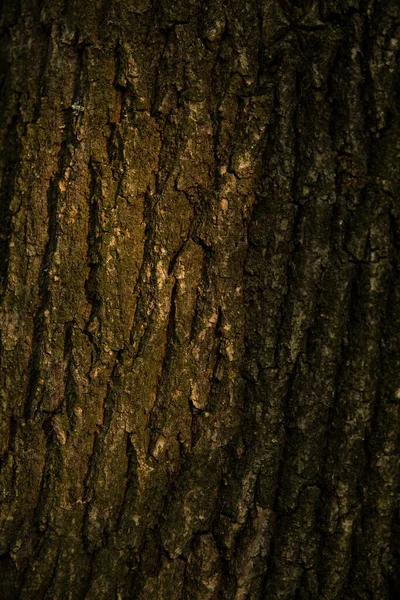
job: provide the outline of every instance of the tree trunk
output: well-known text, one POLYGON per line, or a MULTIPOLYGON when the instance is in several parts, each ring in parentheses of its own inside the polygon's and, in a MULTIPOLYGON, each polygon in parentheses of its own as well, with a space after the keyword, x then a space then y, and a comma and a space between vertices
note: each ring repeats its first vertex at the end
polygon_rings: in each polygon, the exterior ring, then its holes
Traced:
POLYGON ((399 97, 400 5, 398 0, 209 0, 18 0, 3 0, 0 12, 0 298, 1 410, 0 599, 277 600, 383 600, 400 597, 399 561, 400 303, 400 114, 399 97))

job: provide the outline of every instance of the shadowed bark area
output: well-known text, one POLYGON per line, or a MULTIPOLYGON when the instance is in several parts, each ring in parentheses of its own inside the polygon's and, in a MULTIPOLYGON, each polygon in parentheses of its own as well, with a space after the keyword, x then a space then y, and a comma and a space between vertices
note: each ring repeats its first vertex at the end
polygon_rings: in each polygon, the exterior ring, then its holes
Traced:
POLYGON ((106 0, 3 0, 0 10, 0 428, 0 596, 2 600, 126 600, 389 600, 400 596, 399 452, 400 448, 400 76, 400 6, 398 0, 229 0, 106 0))

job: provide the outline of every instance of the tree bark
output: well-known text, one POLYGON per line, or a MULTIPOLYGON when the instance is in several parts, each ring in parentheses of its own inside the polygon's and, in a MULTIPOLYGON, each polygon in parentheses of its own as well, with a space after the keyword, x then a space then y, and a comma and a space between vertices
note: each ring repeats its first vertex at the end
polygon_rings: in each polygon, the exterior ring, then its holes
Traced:
POLYGON ((0 10, 0 302, 1 410, 0 599, 277 600, 382 600, 400 597, 399 441, 400 423, 400 123, 399 96, 400 6, 398 0, 211 0, 206 3, 195 0, 3 0, 0 10))

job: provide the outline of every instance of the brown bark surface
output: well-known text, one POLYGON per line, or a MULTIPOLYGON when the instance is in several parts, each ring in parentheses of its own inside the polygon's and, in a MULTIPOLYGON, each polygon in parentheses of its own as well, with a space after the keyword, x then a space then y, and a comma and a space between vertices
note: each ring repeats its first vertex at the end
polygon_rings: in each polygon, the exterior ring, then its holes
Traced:
POLYGON ((0 428, 0 600, 214 600, 386 600, 400 597, 399 450, 400 414, 400 74, 400 5, 398 0, 209 0, 3 0, 0 10, 0 428))

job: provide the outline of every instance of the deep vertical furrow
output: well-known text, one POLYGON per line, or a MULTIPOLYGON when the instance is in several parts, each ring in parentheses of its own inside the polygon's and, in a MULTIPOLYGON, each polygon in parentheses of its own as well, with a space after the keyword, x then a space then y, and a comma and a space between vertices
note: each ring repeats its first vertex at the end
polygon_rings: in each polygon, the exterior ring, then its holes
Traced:
MULTIPOLYGON (((40 260, 44 247, 45 232, 37 232, 36 236, 32 235, 42 218, 46 202, 38 204, 36 214, 29 205, 29 198, 38 194, 32 164, 41 154, 38 143, 33 140, 41 110, 40 94, 43 70, 37 63, 29 70, 28 66, 29 46, 28 39, 34 37, 40 59, 46 53, 48 46, 48 36, 41 31, 33 36, 29 21, 22 16, 12 26, 9 40, 11 48, 14 40, 23 40, 17 62, 12 60, 9 71, 10 79, 9 84, 4 91, 4 100, 17 98, 20 109, 19 118, 19 157, 16 163, 16 148, 10 137, 7 151, 11 149, 13 185, 10 179, 6 187, 2 186, 3 193, 9 194, 10 212, 4 215, 3 224, 11 225, 7 235, 8 249, 2 257, 7 259, 7 288, 5 292, 1 323, 4 332, 8 330, 12 322, 13 339, 14 343, 7 342, 3 347, 2 368, 5 374, 14 372, 14 384, 7 397, 9 408, 4 412, 3 418, 19 424, 13 433, 15 447, 23 452, 25 437, 22 428, 23 399, 26 391, 29 349, 32 342, 32 315, 37 309, 38 295, 35 288, 39 276, 40 260), (22 230, 24 231, 26 247, 23 252, 17 242, 22 230), (29 85, 25 81, 29 72, 29 85)), ((28 472, 33 482, 40 483, 42 462, 41 452, 43 448, 39 434, 37 441, 37 453, 31 446, 31 450, 37 461, 37 470, 26 464, 14 465, 9 462, 3 475, 14 490, 18 491, 28 472)), ((29 506, 30 500, 15 493, 14 502, 2 507, 2 518, 6 516, 6 527, 15 535, 22 520, 22 515, 29 506)), ((34 488, 31 493, 34 499, 36 492, 34 488)), ((38 17, 34 10, 33 16, 38 17)))
POLYGON ((50 181, 50 186, 47 192, 47 207, 48 229, 47 242, 39 273, 39 281, 38 285, 39 291, 40 305, 34 319, 34 329, 32 341, 32 350, 28 368, 30 374, 27 388, 28 392, 25 403, 24 416, 26 421, 34 417, 40 405, 43 391, 40 382, 40 370, 42 358, 42 348, 46 338, 48 324, 46 323, 49 312, 50 292, 49 288, 51 279, 50 273, 53 257, 56 250, 59 230, 57 217, 58 209, 58 180, 62 177, 65 167, 65 161, 66 141, 61 143, 58 158, 58 175, 50 181))
POLYGON ((89 271, 87 279, 85 283, 85 291, 88 302, 91 306, 91 312, 85 330, 96 351, 97 356, 100 352, 99 343, 101 336, 100 324, 98 318, 98 314, 100 309, 101 299, 96 283, 97 281, 97 273, 99 269, 101 257, 99 250, 101 240, 100 235, 99 210, 101 182, 100 177, 95 165, 90 162, 89 165, 90 176, 89 195, 88 201, 89 205, 88 218, 87 251, 87 262, 89 267, 89 271))
POLYGON ((10 230, 12 219, 12 215, 10 209, 10 204, 13 198, 14 192, 15 182, 18 172, 18 155, 20 151, 19 144, 19 131, 21 124, 21 116, 17 112, 8 126, 3 146, 3 154, 6 150, 9 157, 7 167, 2 167, 0 199, 0 292, 0 299, 4 295, 7 284, 7 278, 9 254, 10 230))
POLYGON ((372 595, 378 594, 382 597, 391 597, 396 587, 396 559, 390 548, 393 515, 398 505, 398 499, 400 476, 398 457, 400 447, 399 430, 399 419, 400 415, 396 396, 398 390, 393 369, 396 358, 396 346, 398 349, 398 334, 394 333, 392 326, 396 319, 398 288, 398 277, 396 261, 394 267, 392 288, 388 296, 387 308, 381 334, 379 368, 381 376, 369 429, 365 442, 366 464, 364 474, 364 483, 362 487, 362 503, 359 527, 355 533, 355 549, 352 571, 349 576, 347 596, 351 597, 361 586, 372 595), (363 543, 366 538, 369 544, 363 543), (367 565, 367 573, 363 572, 367 565))
MULTIPOLYGON (((337 185, 335 163, 338 159, 331 121, 331 102, 329 81, 340 38, 336 31, 327 31, 327 44, 322 50, 325 54, 323 69, 310 71, 307 65, 299 72, 298 83, 300 109, 296 135, 299 151, 299 173, 294 195, 303 205, 303 221, 293 267, 292 299, 288 298, 291 314, 296 316, 296 304, 300 321, 299 325, 292 319, 287 330, 292 338, 300 341, 301 358, 285 411, 286 419, 287 445, 283 463, 283 473, 278 487, 277 522, 273 556, 266 577, 266 592, 271 598, 294 594, 298 588, 313 597, 320 595, 317 573, 320 534, 316 526, 321 485, 322 447, 328 430, 331 406, 336 382, 336 366, 340 358, 341 340, 346 331, 349 268, 335 257, 342 253, 338 232, 343 221, 336 216, 343 213, 341 188, 337 185), (314 107, 312 121, 302 120, 308 118, 310 106, 314 107), (305 330, 304 338, 298 337, 298 331, 305 330), (322 156, 329 160, 324 166, 322 156), (320 153, 325 144, 328 149, 320 153)), ((357 44, 357 33, 353 33, 347 44, 357 44)), ((355 68, 353 85, 357 86, 358 74, 355 68)), ((347 23, 348 32, 353 31, 350 19, 347 23)), ((349 95, 350 102, 354 103, 358 99, 349 95)), ((285 328, 280 340, 285 341, 285 328)), ((343 55, 347 61, 345 49, 343 55)))
MULTIPOLYGON (((53 533, 49 535, 46 530, 66 530, 67 524, 60 525, 58 514, 60 499, 68 490, 63 491, 60 483, 69 467, 64 448, 68 438, 67 424, 72 417, 71 408, 66 405, 69 381, 64 368, 65 358, 65 331, 58 334, 54 316, 63 306, 59 290, 62 279, 63 229, 64 208, 68 205, 68 184, 76 148, 79 143, 78 137, 79 117, 73 107, 80 94, 82 63, 82 53, 66 50, 64 57, 70 66, 69 90, 67 86, 61 129, 62 136, 56 157, 56 167, 47 191, 47 239, 39 270, 38 289, 40 303, 35 317, 29 371, 28 391, 25 404, 25 419, 28 432, 38 429, 45 440, 46 452, 43 458, 42 475, 39 487, 35 490, 36 482, 32 482, 35 492, 31 501, 34 507, 33 531, 40 541, 34 553, 35 559, 40 563, 49 550, 46 539, 50 537, 51 543, 56 539, 53 533)), ((45 593, 56 579, 58 555, 53 557, 50 551, 46 569, 53 569, 53 574, 44 587, 45 593)), ((32 572, 27 571, 22 594, 30 594, 35 577, 32 572)), ((52 56, 50 64, 58 58, 57 41, 52 30, 52 56)), ((70 330, 71 344, 73 337, 70 330)))
MULTIPOLYGON (((37 61, 30 75, 30 90, 26 89, 26 79, 27 71, 25 58, 29 53, 29 46, 24 48, 17 64, 12 61, 9 53, 14 37, 18 38, 25 27, 25 36, 29 28, 29 22, 23 23, 21 18, 17 26, 18 4, 13 7, 16 11, 13 16, 5 10, 2 19, 2 31, 0 45, 0 70, 2 79, 0 109, 2 154, 3 158, 0 162, 1 177, 0 182, 0 301, 6 292, 12 233, 12 224, 13 216, 19 209, 21 205, 19 185, 20 178, 24 171, 24 163, 27 158, 22 138, 27 135, 27 125, 37 122, 40 114, 41 104, 41 93, 45 85, 45 75, 47 67, 50 35, 48 31, 42 28, 36 33, 37 61), (27 90, 31 107, 27 110, 26 104, 27 90)), ((29 187, 33 178, 29 177, 25 184, 29 187)))
POLYGON ((373 221, 369 234, 372 268, 377 271, 380 265, 387 265, 387 302, 382 301, 379 337, 379 357, 377 361, 377 386, 375 402, 365 440, 365 466, 361 494, 360 520, 354 532, 354 548, 352 565, 345 597, 352 599, 362 585, 366 596, 391 597, 396 594, 396 559, 391 547, 393 520, 398 506, 399 470, 398 456, 399 450, 399 412, 396 400, 397 381, 393 371, 398 345, 398 319, 396 315, 398 310, 398 216, 392 199, 399 189, 399 180, 397 176, 388 185, 385 180, 393 171, 392 157, 388 149, 390 141, 399 138, 399 112, 398 105, 382 93, 381 85, 383 80, 387 89, 396 89, 397 80, 394 74, 399 65, 399 55, 397 48, 393 50, 393 37, 399 29, 400 11, 388 2, 386 7, 376 6, 374 20, 370 20, 366 36, 375 30, 380 46, 370 42, 366 59, 367 80, 366 95, 374 99, 369 115, 371 127, 371 138, 369 172, 375 193, 376 203, 382 207, 373 221), (376 77, 378 55, 385 55, 385 66, 380 67, 380 81, 376 77))

